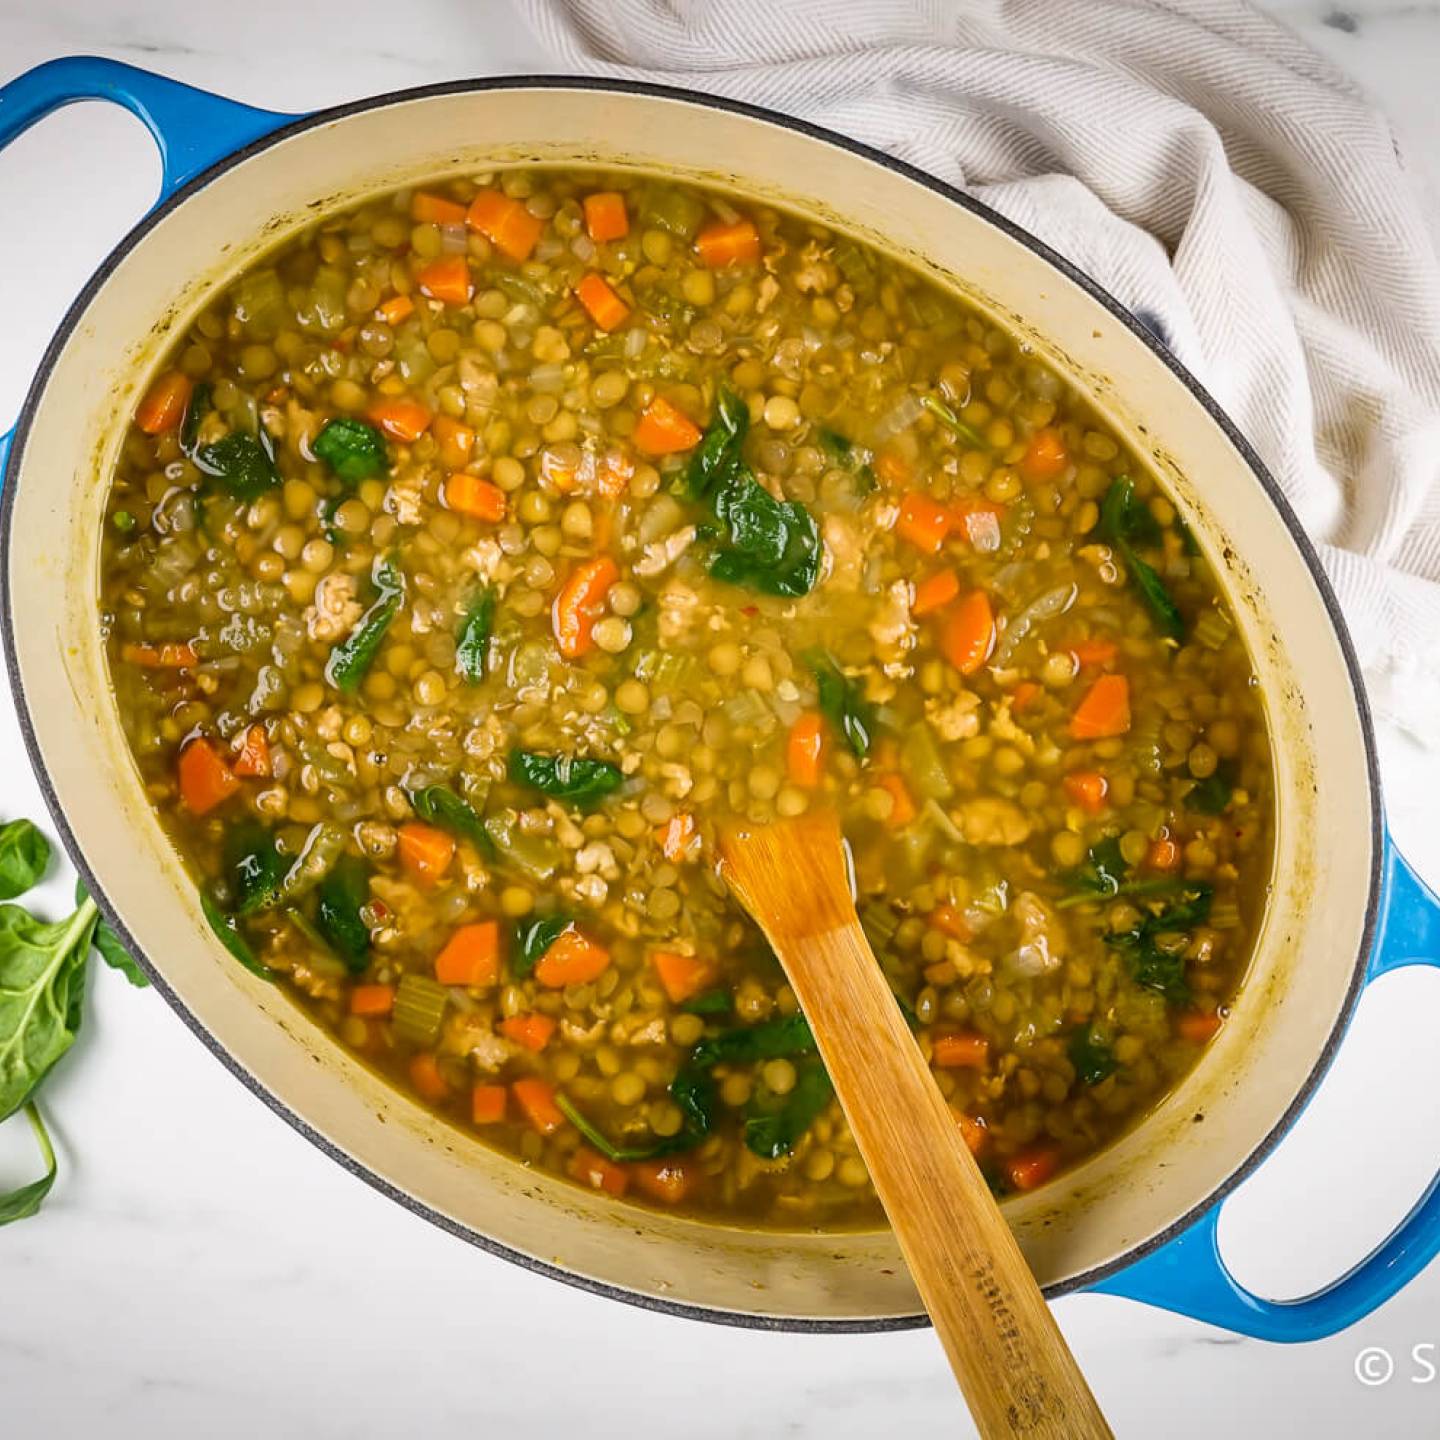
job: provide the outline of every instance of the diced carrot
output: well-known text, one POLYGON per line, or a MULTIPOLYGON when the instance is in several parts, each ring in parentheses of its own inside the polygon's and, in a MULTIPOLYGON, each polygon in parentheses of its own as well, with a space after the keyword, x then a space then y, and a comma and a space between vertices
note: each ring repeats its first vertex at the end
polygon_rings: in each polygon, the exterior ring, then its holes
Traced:
POLYGON ((1038 1145, 1017 1153, 1006 1160, 1004 1167, 1006 1177, 1013 1188, 1022 1191, 1027 1191, 1038 1187, 1051 1177, 1058 1167, 1060 1156, 1057 1148, 1050 1145, 1038 1145))
POLYGON ((410 821, 400 826, 397 837, 399 857, 404 867, 419 884, 426 887, 435 885, 446 871, 454 854, 455 842, 446 832, 417 821, 410 821))
POLYGON ((451 416, 442 413, 435 416, 430 430, 437 443, 441 460, 446 466, 453 470, 463 469, 472 458, 476 435, 474 430, 451 416))
POLYGON ((1162 836, 1152 842, 1147 854, 1145 863, 1149 868, 1164 872, 1172 871, 1178 868, 1181 860, 1181 849, 1175 840, 1168 836, 1162 836))
POLYGON ((418 439, 429 427, 432 421, 432 415, 428 408, 415 400, 402 397, 386 397, 376 402, 368 412, 368 418, 386 434, 397 441, 411 443, 418 439))
POLYGON ((471 1100, 472 1120, 476 1125, 486 1125, 498 1123, 505 1118, 508 1097, 506 1087, 502 1085, 481 1083, 473 1087, 471 1100))
POLYGON ((895 533, 928 555, 938 553, 949 532, 951 518, 949 510, 922 492, 911 491, 903 497, 895 527, 895 533))
POLYGON ((701 431, 680 411, 661 395, 655 395, 640 416, 631 437, 636 447, 646 454, 661 456, 694 448, 701 438, 701 431))
POLYGON ((963 675, 973 674, 985 664, 993 650, 995 638, 995 620, 988 596, 984 590, 975 590, 947 611, 939 638, 940 648, 947 660, 963 675))
POLYGON ((679 863, 685 859, 690 851, 697 832, 694 818, 690 813, 682 812, 675 815, 656 831, 664 858, 672 863, 679 863))
POLYGON ((584 197, 583 208, 588 236, 595 242, 602 243, 625 237, 629 231, 628 213, 624 196, 618 192, 597 192, 584 197))
POLYGON ((886 448, 879 451, 872 462, 872 467, 877 477, 886 485, 895 488, 908 484, 912 472, 909 462, 895 450, 886 448))
POLYGON ((1223 1024, 1221 1018, 1216 1012, 1204 1012, 1196 1010, 1184 1010, 1176 1017, 1175 1026, 1177 1034, 1184 1039, 1194 1044, 1203 1045, 1213 1038, 1223 1024))
POLYGON ((759 233, 752 221, 743 217, 731 222, 715 222, 703 228, 695 237, 695 247, 703 264, 711 268, 720 268, 733 265, 753 265, 759 261, 761 252, 759 233))
POLYGON ((1040 696, 1043 690, 1039 683, 1026 680, 1017 684, 1012 692, 1012 714, 1019 714, 1028 709, 1040 696))
POLYGON ((1063 780, 1064 789, 1074 803, 1091 815, 1096 815, 1105 810, 1109 786, 1107 778, 1098 771, 1076 771, 1065 776, 1063 780))
POLYGON ((943 1068, 961 1068, 984 1069, 988 1063, 989 1041, 983 1036, 973 1031, 955 1031, 937 1035, 933 1040, 932 1057, 935 1064, 943 1068))
POLYGON ((530 214, 523 204, 494 189, 480 190, 471 203, 466 218, 468 225, 483 234, 506 256, 521 263, 528 258, 544 229, 546 222, 530 214))
POLYGON ((156 435, 178 427, 183 419, 193 389, 191 380, 180 371, 169 371, 157 378, 146 392, 135 412, 135 423, 145 434, 156 435))
POLYGON ((581 1146, 575 1152, 568 1163, 567 1170, 571 1177, 586 1187, 603 1191, 618 1198, 625 1194, 629 1183, 629 1173, 625 1168, 607 1159, 587 1147, 581 1146))
POLYGON ((376 314, 383 321, 392 327, 400 324, 413 313, 414 304, 408 295, 395 295, 381 303, 377 308, 376 314))
POLYGON ((954 1114, 963 1139, 972 1155, 979 1155, 988 1141, 988 1128, 983 1118, 974 1116, 963 1111, 955 1110, 954 1114))
POLYGON ((626 492, 634 473, 634 462, 622 451, 616 447, 610 447, 600 456, 596 468, 596 489, 601 496, 608 499, 618 499, 626 492))
POLYGON ((180 753, 178 763, 178 779, 182 800, 192 813, 202 815, 208 813, 233 795, 240 787, 240 782, 210 741, 202 736, 187 743, 180 753))
POLYGON ((554 1087, 538 1077, 525 1077, 514 1081, 511 1088, 516 1101, 528 1121, 542 1135, 551 1135, 565 1124, 565 1116, 556 1104, 554 1087))
POLYGON ((462 925, 454 931, 434 960, 435 979, 445 985, 481 987, 497 984, 499 977, 499 935, 497 922, 492 920, 462 925))
POLYGON ((918 812, 912 796, 901 777, 893 772, 877 776, 875 783, 876 787, 884 790, 890 794, 893 802, 885 823, 892 829, 902 828, 914 820, 918 812))
POLYGON ((467 258, 462 254, 442 255, 424 266, 418 273, 416 279, 421 292, 428 297, 452 306, 464 306, 471 299, 474 289, 467 258))
POLYGON ((965 943, 974 938, 973 928, 965 919, 963 913, 955 906, 947 902, 939 905, 928 915, 929 926, 952 938, 965 943))
POLYGON ((825 744, 824 718, 817 712, 803 712, 794 722, 789 732, 786 751, 787 774, 792 784, 806 788, 814 788, 821 783, 825 744))
POLYGON ((123 661, 149 669, 190 669, 199 663, 199 658, 193 647, 187 643, 166 642, 158 644, 136 643, 126 643, 121 648, 121 657, 123 661))
POLYGON ((1069 457, 1063 440, 1055 429, 1046 428, 1038 431, 1033 435, 1020 462, 1020 467, 1027 477, 1038 480, 1053 478, 1061 473, 1067 465, 1069 457))
POLYGON ((1110 664, 1116 657, 1119 649, 1113 640, 1096 637, 1076 642, 1069 647, 1079 666, 1093 665, 1098 666, 1110 664))
POLYGON ((429 223, 443 226, 465 224, 468 208, 462 203, 423 191, 417 191, 411 198, 411 218, 418 223, 429 223))
POLYGON ((551 1017, 538 1012, 507 1017, 501 1021, 498 1028, 505 1037, 534 1052, 543 1050, 553 1035, 558 1023, 551 1017))
POLYGON ((952 504, 952 526, 962 532, 973 549, 983 552, 992 552, 998 549, 1002 541, 1001 524, 1005 508, 1002 504, 973 497, 952 504))
POLYGON ((606 595, 619 576, 618 567, 608 555, 600 555, 581 563, 570 573, 555 600, 552 611, 553 628, 560 654, 567 659, 579 659, 593 647, 592 632, 601 615, 606 595))
POLYGON ((365 984, 356 986, 350 991, 349 1010, 352 1015, 364 1017, 380 1017, 392 1013, 395 997, 395 986, 388 984, 365 984))
POLYGON ((960 585, 959 578, 952 568, 934 574, 916 584, 911 612, 918 617, 943 607, 958 596, 960 585))
POLYGON ((711 963, 697 956, 662 950, 650 952, 650 961, 671 1003, 678 1005, 691 998, 707 987, 714 977, 714 968, 711 963))
POLYGON ((673 1156, 633 1163, 632 1172, 638 1186, 651 1198, 666 1204, 679 1204, 690 1194, 700 1180, 700 1172, 696 1166, 682 1158, 673 1156))
POLYGON ((630 308, 599 273, 593 271, 586 274, 575 288, 575 294, 598 328, 607 332, 615 329, 629 316, 630 308))
POLYGON ((1115 737, 1127 733, 1131 724, 1131 715, 1128 679, 1122 674, 1105 674, 1096 679, 1071 716, 1070 735, 1076 740, 1089 740, 1115 737))
POLYGON ((267 734, 263 724, 255 723, 248 727, 233 767, 237 775, 252 778, 265 778, 271 776, 272 768, 267 734))
POLYGON ((450 1088, 440 1071, 434 1054, 422 1052, 413 1057, 408 1067, 409 1078, 414 1089, 424 1098, 433 1104, 439 1104, 449 1097, 450 1088))
POLYGON ((561 988, 568 985, 587 983, 596 979, 607 969, 611 961, 610 952, 575 928, 571 928, 561 933, 550 945, 535 968, 535 977, 542 984, 552 988, 561 988))
POLYGON ((507 512, 507 499, 504 491, 494 484, 464 471, 458 471, 449 475, 445 483, 444 496, 446 505, 452 510, 486 522, 496 523, 504 519, 507 512))

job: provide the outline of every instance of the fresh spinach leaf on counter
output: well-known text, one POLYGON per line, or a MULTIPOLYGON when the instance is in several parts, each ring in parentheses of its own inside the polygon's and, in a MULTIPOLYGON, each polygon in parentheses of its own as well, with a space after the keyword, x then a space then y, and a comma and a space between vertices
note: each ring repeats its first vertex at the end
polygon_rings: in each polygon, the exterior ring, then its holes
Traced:
POLYGON ((41 1178, 6 1193, 0 1193, 0 1226, 31 1217, 37 1214, 53 1186, 57 1173, 57 1161, 51 1141, 37 1105, 32 1101, 25 1105, 25 1112, 36 1138, 46 1170, 41 1178))
POLYGON ((12 900, 28 891, 42 878, 50 860, 51 848, 49 842, 29 819, 17 818, 0 827, 0 901, 12 900))
MULTIPOLYGON (((135 988, 147 988, 150 982, 146 975, 126 949, 118 936, 104 920, 100 919, 97 923, 92 942, 94 948, 109 967, 120 972, 135 988)), ((90 898, 83 882, 77 879, 75 890, 75 904, 82 905, 90 898)))

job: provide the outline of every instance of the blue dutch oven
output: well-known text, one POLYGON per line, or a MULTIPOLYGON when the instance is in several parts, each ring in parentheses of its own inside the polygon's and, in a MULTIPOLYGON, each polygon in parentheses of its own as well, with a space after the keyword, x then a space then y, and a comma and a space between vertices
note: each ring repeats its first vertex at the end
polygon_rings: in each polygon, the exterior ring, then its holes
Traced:
POLYGON ((1392 1234, 1348 1275, 1304 1299, 1276 1304, 1239 1286, 1221 1259, 1216 1232, 1224 1199, 1292 1125, 1334 1056, 1364 985, 1401 966, 1440 963, 1440 905, 1392 846, 1384 830, 1369 714, 1348 637, 1310 545, 1260 461, 1199 385, 1122 306, 1039 242, 969 198, 891 158, 803 123, 718 99, 623 83, 555 78, 462 82, 382 96, 303 117, 262 112, 113 61, 76 57, 45 64, 0 87, 0 145, 71 100, 110 99, 142 119, 163 155, 162 195, 84 289, 49 347, 14 431, 2 439, 4 640, 20 721, 55 819, 88 885, 165 996, 205 1043, 267 1103, 349 1169, 416 1212, 490 1251, 606 1295, 690 1316, 767 1328, 856 1331, 916 1325, 925 1320, 889 1232, 831 1235, 748 1232, 627 1208, 531 1171, 454 1130, 387 1087, 220 951, 147 803, 118 725, 97 633, 99 528, 104 486, 131 408, 170 343, 234 272, 326 211, 398 184, 514 163, 628 167, 725 185, 814 214, 928 271, 1022 333, 1040 355, 1063 367, 1161 475, 1225 584, 1267 699, 1276 759, 1277 849, 1266 914, 1230 1022, 1178 1090, 1111 1147, 1040 1190, 1006 1203, 1006 1214, 1049 1295, 1084 1289, 1128 1297, 1249 1335, 1288 1342, 1327 1336, 1369 1314, 1423 1268, 1440 1247, 1440 1186, 1434 1183, 1392 1234))

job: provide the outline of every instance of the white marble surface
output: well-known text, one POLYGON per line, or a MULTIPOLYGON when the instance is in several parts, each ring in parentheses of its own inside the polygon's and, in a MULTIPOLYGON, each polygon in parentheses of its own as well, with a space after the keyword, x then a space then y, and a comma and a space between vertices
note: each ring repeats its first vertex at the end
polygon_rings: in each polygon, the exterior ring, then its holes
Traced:
MULTIPOLYGON (((0 1437, 357 1437, 444 1433, 622 1436, 639 1424, 697 1437, 866 1436, 891 1430, 969 1432, 932 1334, 795 1338, 700 1326, 601 1301, 501 1263, 435 1230, 340 1171, 234 1082, 153 994, 133 992, 108 971, 93 976, 86 1032, 46 1089, 64 1171, 43 1217, 0 1232, 0 1437)), ((263 106, 296 111, 392 87, 490 71, 546 68, 529 35, 500 0, 414 0, 406 7, 352 0, 343 9, 253 0, 223 8, 169 0, 0 0, 0 80, 52 56, 87 51, 132 61, 263 106)), ((1348 1334, 1309 1347, 1273 1348, 1114 1299, 1082 1295, 1059 1302, 1056 1313, 1121 1436, 1440 1434, 1440 1383, 1411 1384, 1410 1346, 1440 1342, 1440 1267, 1348 1334), (1400 1364, 1389 1386, 1367 1390, 1353 1376, 1355 1353, 1367 1344, 1390 1347, 1400 1364)), ((1375 987, 1318 1099, 1277 1155, 1231 1205, 1221 1232, 1241 1278, 1274 1295, 1296 1294, 1339 1273, 1407 1209, 1440 1157, 1440 975, 1413 973, 1375 987)), ((11 421, 46 338, 93 265, 152 198, 159 167, 139 125, 110 108, 81 105, 54 117, 0 156, 0 191, 9 201, 0 237, 0 429, 11 421)), ((1433 73, 1440 51, 1440 6, 1369 1, 1277 0, 1271 7, 1386 100, 1420 170, 1440 194, 1433 73)), ((1440 879, 1440 759, 1391 734, 1381 736, 1391 821, 1399 839, 1433 883, 1440 879)), ((0 814, 42 813, 8 703, 0 706, 0 814)), ((35 1157, 16 1123, 0 1131, 0 1177, 28 1176, 35 1157)), ((69 882, 55 878, 46 893, 58 909, 69 882)))

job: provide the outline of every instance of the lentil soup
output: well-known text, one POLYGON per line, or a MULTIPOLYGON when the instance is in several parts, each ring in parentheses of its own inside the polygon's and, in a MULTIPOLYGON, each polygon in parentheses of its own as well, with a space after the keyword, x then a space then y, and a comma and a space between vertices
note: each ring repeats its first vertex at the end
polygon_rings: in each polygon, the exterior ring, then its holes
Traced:
POLYGON ((106 504, 101 614, 120 715, 149 792, 233 961, 285 987, 315 1020, 418 1100, 523 1160, 620 1197, 785 1228, 873 1224, 881 1214, 808 1030, 774 957, 713 872, 715 823, 836 807, 853 851, 862 922, 958 1124, 997 1193, 1034 1189, 1132 1124, 1187 1071, 1222 1024, 1258 927, 1269 877, 1272 793, 1266 722, 1250 664, 1215 579, 1160 487, 1071 386, 990 320, 904 266, 800 216, 656 179, 535 169, 403 189, 325 219, 240 276, 198 317, 136 409, 106 504))

